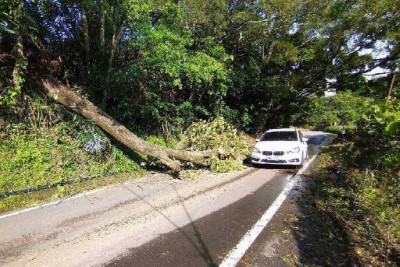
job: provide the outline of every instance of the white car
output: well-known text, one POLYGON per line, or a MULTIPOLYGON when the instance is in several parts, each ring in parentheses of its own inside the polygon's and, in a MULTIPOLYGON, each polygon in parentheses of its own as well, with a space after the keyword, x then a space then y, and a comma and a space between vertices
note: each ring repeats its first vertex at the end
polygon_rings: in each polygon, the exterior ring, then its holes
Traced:
POLYGON ((303 135, 300 130, 293 128, 287 128, 283 129, 272 129, 265 132, 259 140, 258 138, 251 155, 252 164, 257 165, 266 164, 283 165, 302 165, 304 161, 307 157, 308 149, 307 143, 308 139, 303 137, 303 135))

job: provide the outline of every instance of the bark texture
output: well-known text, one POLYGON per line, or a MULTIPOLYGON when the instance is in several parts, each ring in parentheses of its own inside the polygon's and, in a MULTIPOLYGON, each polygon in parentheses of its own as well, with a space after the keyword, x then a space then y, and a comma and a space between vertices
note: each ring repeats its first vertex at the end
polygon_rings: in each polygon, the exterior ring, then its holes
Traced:
POLYGON ((393 75, 389 89, 388 93, 387 100, 391 99, 391 95, 393 90, 396 78, 396 73, 393 73, 393 75))
POLYGON ((81 10, 82 20, 83 36, 84 46, 86 59, 86 64, 88 67, 89 63, 90 47, 90 45, 89 28, 87 15, 87 11, 85 7, 82 7, 81 10))
POLYGON ((104 8, 104 4, 103 0, 101 0, 100 3, 101 10, 100 13, 100 47, 102 51, 104 49, 105 39, 105 16, 106 16, 104 8))
POLYGON ((167 149, 148 142, 140 138, 114 119, 103 112, 91 102, 83 98, 73 90, 67 86, 52 78, 47 77, 35 81, 42 87, 48 96, 86 118, 91 120, 102 129, 119 141, 131 149, 140 154, 155 157, 164 165, 176 173, 181 170, 181 161, 195 163, 193 164, 206 166, 210 164, 210 158, 214 155, 220 157, 225 156, 223 152, 217 150, 199 151, 197 152, 167 149))
POLYGON ((23 42, 23 38, 22 34, 18 33, 16 37, 16 42, 15 49, 16 53, 15 60, 15 65, 12 74, 13 80, 13 84, 14 88, 20 91, 21 88, 22 76, 23 69, 25 65, 24 49, 23 42))

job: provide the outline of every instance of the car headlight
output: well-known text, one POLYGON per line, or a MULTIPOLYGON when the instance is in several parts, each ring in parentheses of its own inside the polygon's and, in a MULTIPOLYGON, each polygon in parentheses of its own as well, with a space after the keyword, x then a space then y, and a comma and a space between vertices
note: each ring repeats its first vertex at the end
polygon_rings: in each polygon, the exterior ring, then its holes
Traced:
POLYGON ((299 153, 300 151, 300 147, 296 147, 288 151, 288 153, 299 153))
POLYGON ((254 148, 252 152, 253 153, 257 153, 257 154, 262 152, 258 149, 256 148, 254 148))

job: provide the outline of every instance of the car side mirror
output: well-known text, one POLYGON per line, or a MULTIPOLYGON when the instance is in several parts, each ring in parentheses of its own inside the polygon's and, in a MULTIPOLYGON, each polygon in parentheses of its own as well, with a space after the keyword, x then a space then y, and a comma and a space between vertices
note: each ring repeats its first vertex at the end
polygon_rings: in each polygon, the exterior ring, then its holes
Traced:
POLYGON ((306 142, 310 139, 307 138, 302 138, 302 142, 306 142))
POLYGON ((260 138, 258 138, 257 137, 256 142, 259 142, 260 140, 260 138))

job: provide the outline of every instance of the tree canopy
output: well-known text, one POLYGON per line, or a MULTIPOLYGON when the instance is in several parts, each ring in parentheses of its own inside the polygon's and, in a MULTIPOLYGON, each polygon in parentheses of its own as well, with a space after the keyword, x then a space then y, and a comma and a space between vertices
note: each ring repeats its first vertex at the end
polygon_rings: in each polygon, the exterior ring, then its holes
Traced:
POLYGON ((291 124, 291 116, 309 95, 320 94, 330 85, 339 90, 357 91, 368 83, 362 74, 379 67, 393 73, 399 70, 399 1, 334 0, 330 1, 298 0, 287 2, 275 0, 269 1, 221 0, 215 1, 115 0, 23 0, 0 0, 0 102, 4 110, 16 106, 22 90, 28 90, 30 77, 49 73, 65 84, 77 88, 90 100, 131 129, 154 132, 185 128, 193 121, 211 118, 221 115, 242 128, 252 132, 268 126, 291 124))

